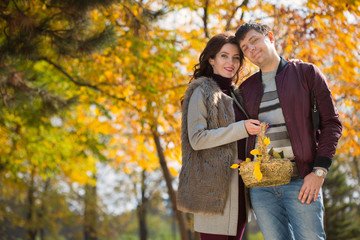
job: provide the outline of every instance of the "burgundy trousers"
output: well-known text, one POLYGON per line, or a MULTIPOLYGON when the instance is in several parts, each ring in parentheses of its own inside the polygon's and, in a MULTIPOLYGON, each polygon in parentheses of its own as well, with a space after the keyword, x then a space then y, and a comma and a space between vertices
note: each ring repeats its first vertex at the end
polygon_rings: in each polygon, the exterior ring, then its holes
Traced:
POLYGON ((244 188, 244 184, 240 176, 239 177, 239 206, 238 223, 237 234, 236 236, 218 235, 214 234, 200 233, 201 240, 241 240, 244 232, 246 221, 246 210, 245 203, 244 188))

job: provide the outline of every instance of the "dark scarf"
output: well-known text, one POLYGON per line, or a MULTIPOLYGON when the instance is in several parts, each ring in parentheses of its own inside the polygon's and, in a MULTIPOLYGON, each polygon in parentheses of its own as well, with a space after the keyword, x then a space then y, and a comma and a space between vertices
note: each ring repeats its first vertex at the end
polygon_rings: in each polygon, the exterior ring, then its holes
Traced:
POLYGON ((222 75, 213 74, 212 77, 213 79, 218 85, 223 92, 229 96, 231 96, 230 94, 230 90, 232 83, 232 78, 227 78, 220 76, 222 75))

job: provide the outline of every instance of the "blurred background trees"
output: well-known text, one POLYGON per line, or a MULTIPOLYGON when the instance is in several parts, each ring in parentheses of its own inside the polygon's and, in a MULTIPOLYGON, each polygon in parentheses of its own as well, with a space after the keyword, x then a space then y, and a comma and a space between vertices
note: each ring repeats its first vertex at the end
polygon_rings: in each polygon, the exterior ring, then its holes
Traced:
MULTIPOLYGON (((327 77, 344 126, 343 136, 340 141, 334 168, 325 185, 326 229, 332 239, 356 239, 358 232, 354 226, 359 226, 360 132, 359 113, 360 108, 359 69, 360 56, 359 1, 310 0, 293 2, 249 0, 230 1, 190 0, 183 1, 141 0, 36 0, 30 1, 6 0, 0 2, 0 233, 0 239, 178 239, 189 240, 198 238, 191 228, 191 217, 176 211, 175 197, 178 171, 181 165, 180 140, 180 99, 186 88, 192 69, 208 39, 219 32, 233 31, 244 21, 264 21, 274 28, 277 50, 285 57, 300 59, 317 64, 327 77), (353 224, 345 224, 350 217, 353 224)), ((261 235, 249 234, 247 239, 261 239, 261 235)), ((248 63, 249 71, 257 70, 248 63)), ((254 232, 250 224, 248 232, 254 232)))

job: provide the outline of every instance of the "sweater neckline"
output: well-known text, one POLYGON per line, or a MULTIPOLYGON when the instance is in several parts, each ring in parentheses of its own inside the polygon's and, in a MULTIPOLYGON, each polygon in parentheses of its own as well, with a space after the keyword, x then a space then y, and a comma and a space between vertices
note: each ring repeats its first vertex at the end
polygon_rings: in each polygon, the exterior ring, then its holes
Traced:
POLYGON ((217 74, 212 74, 212 77, 213 79, 217 84, 220 88, 222 90, 226 90, 230 89, 230 88, 232 85, 232 78, 227 78, 217 74))

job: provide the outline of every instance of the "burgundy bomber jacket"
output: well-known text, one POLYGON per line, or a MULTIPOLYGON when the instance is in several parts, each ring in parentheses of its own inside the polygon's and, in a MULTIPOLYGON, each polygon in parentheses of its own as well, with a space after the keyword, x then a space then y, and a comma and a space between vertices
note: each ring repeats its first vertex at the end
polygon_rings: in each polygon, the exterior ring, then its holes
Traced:
MULTIPOLYGON (((312 167, 321 167, 329 169, 336 150, 338 141, 341 136, 342 128, 339 118, 338 112, 335 107, 334 102, 325 77, 315 65, 309 63, 293 62, 288 62, 282 58, 281 59, 275 79, 279 98, 296 161, 299 172, 302 178, 312 171, 312 167), (310 90, 314 90, 320 116, 320 126, 317 137, 312 124, 310 90)), ((263 91, 261 72, 257 72, 241 84, 239 89, 242 95, 244 107, 250 118, 254 119, 258 119, 258 113, 263 91)), ((250 152, 255 146, 255 136, 249 136, 246 155, 251 158, 250 152)))

